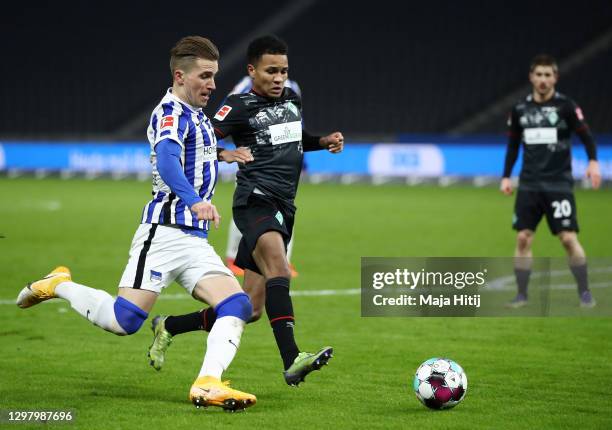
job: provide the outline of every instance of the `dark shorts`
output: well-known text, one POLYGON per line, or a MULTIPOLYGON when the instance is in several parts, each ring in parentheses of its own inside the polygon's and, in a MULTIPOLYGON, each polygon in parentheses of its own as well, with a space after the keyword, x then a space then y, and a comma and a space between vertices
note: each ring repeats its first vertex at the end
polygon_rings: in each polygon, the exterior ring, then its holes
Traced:
POLYGON ((572 192, 525 191, 519 189, 515 203, 513 222, 513 228, 516 230, 522 230, 527 229, 535 231, 542 217, 545 215, 551 233, 555 235, 562 231, 579 231, 576 205, 574 196, 572 192))
POLYGON ((278 231, 284 238, 285 250, 291 238, 294 221, 294 212, 284 206, 274 199, 263 195, 255 194, 251 194, 248 199, 247 206, 237 206, 233 208, 233 212, 234 222, 242 234, 242 238, 239 244, 238 250, 235 261, 236 265, 244 269, 248 269, 260 274, 262 273, 257 266, 252 256, 252 253, 260 236, 269 231, 278 231))

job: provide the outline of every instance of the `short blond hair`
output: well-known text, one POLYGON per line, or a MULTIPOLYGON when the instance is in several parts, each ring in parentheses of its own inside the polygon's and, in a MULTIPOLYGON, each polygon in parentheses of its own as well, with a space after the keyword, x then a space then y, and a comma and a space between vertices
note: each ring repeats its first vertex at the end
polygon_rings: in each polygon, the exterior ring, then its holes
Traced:
POLYGON ((218 61, 219 57, 219 53, 218 49, 213 42, 206 38, 199 36, 188 36, 179 40, 170 52, 170 67, 172 75, 178 69, 188 71, 198 58, 214 61, 218 61))

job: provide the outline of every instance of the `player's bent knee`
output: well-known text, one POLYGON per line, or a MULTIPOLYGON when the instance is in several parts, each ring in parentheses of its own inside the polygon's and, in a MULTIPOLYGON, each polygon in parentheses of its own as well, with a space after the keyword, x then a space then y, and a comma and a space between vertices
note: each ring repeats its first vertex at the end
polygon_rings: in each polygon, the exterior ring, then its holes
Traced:
POLYGON ((253 312, 253 308, 248 295, 244 292, 240 292, 232 295, 220 302, 215 308, 215 312, 217 316, 217 319, 227 316, 232 316, 240 319, 246 322, 250 320, 253 312))
POLYGON ((143 310, 133 303, 122 297, 117 297, 117 298, 114 304, 114 309, 115 317, 120 327, 129 335, 136 333, 140 328, 148 316, 148 313, 143 310))

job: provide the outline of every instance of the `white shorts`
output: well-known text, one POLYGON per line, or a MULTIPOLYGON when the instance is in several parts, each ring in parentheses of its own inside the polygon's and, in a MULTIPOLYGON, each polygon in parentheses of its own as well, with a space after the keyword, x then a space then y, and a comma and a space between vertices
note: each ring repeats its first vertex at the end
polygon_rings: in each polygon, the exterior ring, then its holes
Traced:
POLYGON ((207 275, 218 274, 223 274, 234 277, 233 273, 224 264, 213 248, 206 239, 185 233, 178 228, 169 227, 155 224, 141 224, 136 231, 131 245, 129 260, 122 276, 119 288, 134 288, 152 291, 158 293, 175 281, 191 294, 198 281, 207 275))

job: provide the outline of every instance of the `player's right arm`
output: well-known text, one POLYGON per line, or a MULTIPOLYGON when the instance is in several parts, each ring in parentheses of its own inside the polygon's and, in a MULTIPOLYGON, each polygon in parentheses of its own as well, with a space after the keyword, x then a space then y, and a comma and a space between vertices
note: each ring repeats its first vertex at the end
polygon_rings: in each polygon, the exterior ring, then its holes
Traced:
POLYGON ((512 110, 508 119, 508 141, 501 183, 500 184, 500 191, 507 195, 511 195, 513 191, 512 183, 510 178, 513 168, 518 156, 522 134, 522 130, 518 118, 518 114, 515 106, 512 110))
POLYGON ((216 208, 213 204, 202 200, 196 192, 185 176, 180 160, 182 148, 176 141, 166 138, 156 144, 155 149, 157 160, 157 169, 163 181, 190 209, 196 216, 198 220, 212 220, 216 227, 218 227, 220 218, 216 208))

